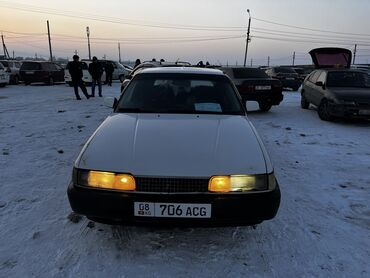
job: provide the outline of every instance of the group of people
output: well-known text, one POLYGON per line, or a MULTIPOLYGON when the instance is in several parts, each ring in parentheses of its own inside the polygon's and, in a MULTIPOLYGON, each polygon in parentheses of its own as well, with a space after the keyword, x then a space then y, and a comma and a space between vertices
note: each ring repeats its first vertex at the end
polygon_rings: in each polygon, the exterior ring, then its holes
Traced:
POLYGON ((102 97, 102 80, 101 80, 104 70, 106 73, 106 81, 109 86, 112 86, 112 76, 114 68, 112 63, 107 63, 104 69, 100 63, 99 64, 97 57, 94 56, 89 66, 88 70, 92 78, 91 91, 91 95, 88 94, 86 87, 82 79, 83 77, 83 69, 78 55, 73 55, 73 61, 69 67, 69 72, 71 76, 75 94, 77 100, 81 100, 78 90, 79 86, 87 99, 91 97, 95 97, 95 89, 98 85, 98 91, 99 97, 102 97))

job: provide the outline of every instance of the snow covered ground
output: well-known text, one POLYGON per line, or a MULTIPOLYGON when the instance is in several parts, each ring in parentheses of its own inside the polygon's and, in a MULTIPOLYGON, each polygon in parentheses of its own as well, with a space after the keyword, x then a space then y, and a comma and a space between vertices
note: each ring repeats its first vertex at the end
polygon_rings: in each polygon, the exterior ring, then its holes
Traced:
MULTIPOLYGON (((268 113, 250 112, 250 118, 259 132, 273 160, 282 193, 282 203, 276 218, 258 225, 256 229, 248 227, 201 228, 120 227, 93 223, 84 218, 76 224, 67 219, 71 212, 66 193, 73 163, 84 143, 111 110, 103 105, 103 98, 75 101, 72 88, 62 85, 51 86, 9 86, 0 90, 0 277, 281 277, 370 277, 370 122, 324 122, 319 119, 315 110, 305 111, 299 108, 299 92, 285 92, 285 100, 279 107, 275 107, 268 113)), ((119 92, 119 84, 115 82, 113 87, 103 87, 103 94, 113 96, 119 92)))

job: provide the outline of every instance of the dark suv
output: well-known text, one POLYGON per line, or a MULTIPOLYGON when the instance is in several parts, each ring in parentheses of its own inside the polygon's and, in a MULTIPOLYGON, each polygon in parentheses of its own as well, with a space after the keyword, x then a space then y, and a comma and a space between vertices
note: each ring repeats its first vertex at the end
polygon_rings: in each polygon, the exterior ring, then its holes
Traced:
POLYGON ((27 85, 37 82, 42 82, 47 84, 52 85, 56 82, 64 82, 64 68, 57 64, 52 62, 40 61, 24 61, 20 69, 20 75, 26 86, 27 85))
POLYGON ((280 80, 284 88, 290 88, 294 90, 292 91, 297 91, 301 85, 302 81, 300 79, 298 74, 293 68, 287 67, 274 67, 267 69, 266 72, 270 77, 280 80))
POLYGON ((257 101, 261 111, 269 111, 273 105, 279 105, 283 98, 282 89, 282 85, 280 81, 276 79, 273 79, 267 75, 264 71, 258 68, 248 68, 241 67, 237 68, 218 68, 228 75, 233 82, 237 88, 241 96, 244 103, 247 101, 257 101))

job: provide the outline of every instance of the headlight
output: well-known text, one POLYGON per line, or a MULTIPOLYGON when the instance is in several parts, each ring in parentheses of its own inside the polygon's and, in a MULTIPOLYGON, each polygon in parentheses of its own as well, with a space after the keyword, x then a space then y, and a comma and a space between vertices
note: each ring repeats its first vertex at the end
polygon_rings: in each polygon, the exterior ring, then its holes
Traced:
POLYGON ((95 188, 108 189, 128 191, 132 191, 136 189, 136 185, 134 177, 132 175, 126 174, 115 173, 109 172, 97 171, 75 170, 76 174, 74 174, 77 184, 81 185, 95 188))
POLYGON ((210 179, 208 189, 211 192, 216 192, 220 193, 229 192, 239 192, 260 191, 271 190, 275 189, 276 185, 276 181, 275 177, 273 173, 266 175, 265 174, 259 175, 242 175, 220 176, 214 176, 210 179))

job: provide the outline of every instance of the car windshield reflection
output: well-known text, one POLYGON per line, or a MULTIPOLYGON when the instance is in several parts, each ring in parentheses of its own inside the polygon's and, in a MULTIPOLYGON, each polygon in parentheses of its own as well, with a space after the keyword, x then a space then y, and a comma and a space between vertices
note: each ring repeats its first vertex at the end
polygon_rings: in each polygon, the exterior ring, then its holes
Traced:
POLYGON ((115 112, 122 113, 160 113, 183 114, 215 114, 238 115, 244 115, 245 113, 241 103, 228 78, 222 75, 216 76, 181 74, 152 74, 144 73, 136 76, 132 81, 117 105, 115 112))
POLYGON ((368 74, 360 72, 350 71, 339 71, 337 72, 330 72, 328 73, 327 82, 327 86, 330 87, 351 87, 366 88, 370 87, 370 79, 368 74))

